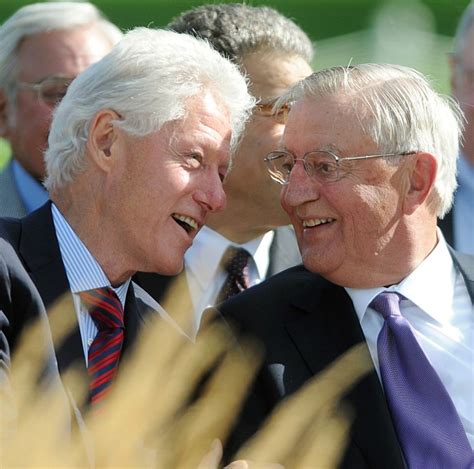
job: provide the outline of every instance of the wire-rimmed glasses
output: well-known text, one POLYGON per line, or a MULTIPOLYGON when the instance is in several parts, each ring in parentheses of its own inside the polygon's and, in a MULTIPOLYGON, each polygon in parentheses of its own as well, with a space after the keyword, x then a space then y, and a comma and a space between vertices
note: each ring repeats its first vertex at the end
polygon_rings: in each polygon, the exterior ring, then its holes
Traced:
POLYGON ((344 177, 346 168, 343 167, 345 163, 351 161, 368 159, 411 155, 417 153, 416 151, 410 151, 395 153, 376 154, 357 156, 351 156, 342 158, 330 151, 326 150, 321 150, 311 151, 307 153, 301 158, 296 158, 291 152, 282 150, 270 152, 264 159, 271 177, 276 182, 283 185, 288 184, 291 171, 297 161, 302 161, 307 175, 321 183, 336 182, 344 177))
POLYGON ((53 106, 57 105, 64 97, 71 82, 72 82, 72 78, 57 76, 51 76, 45 78, 39 82, 33 83, 20 82, 15 85, 20 89, 25 89, 32 90, 36 92, 39 100, 48 105, 53 106))

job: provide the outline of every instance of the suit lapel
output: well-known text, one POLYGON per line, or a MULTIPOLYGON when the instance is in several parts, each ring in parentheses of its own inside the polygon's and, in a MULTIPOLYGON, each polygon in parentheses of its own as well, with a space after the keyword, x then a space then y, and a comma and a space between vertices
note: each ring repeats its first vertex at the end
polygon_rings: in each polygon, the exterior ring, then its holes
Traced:
POLYGON ((137 299, 134 293, 133 283, 131 281, 127 294, 124 311, 124 316, 125 336, 123 348, 123 353, 130 353, 130 351, 133 347, 139 333, 141 327, 144 325, 146 317, 150 310, 141 300, 137 299))
MULTIPOLYGON (((19 252, 23 262, 38 290, 45 306, 49 312, 56 304, 63 310, 65 314, 75 316, 67 318, 75 323, 73 329, 60 341, 58 332, 61 327, 54 322, 50 322, 59 369, 62 373, 75 362, 80 361, 84 364, 84 360, 82 344, 74 306, 69 288, 69 284, 61 256, 52 218, 51 203, 49 202, 22 220, 22 228, 19 252), (60 306, 57 302, 61 300, 60 306)), ((85 366, 80 368, 85 370, 85 366)))
MULTIPOLYGON (((356 344, 366 341, 351 300, 344 289, 328 282, 321 288, 309 281, 299 294, 294 294, 294 306, 302 312, 295 321, 289 320, 286 325, 288 333, 312 374, 316 375, 343 353, 356 344)), ((392 468, 404 468, 402 455, 381 385, 374 368, 370 373, 357 384, 349 393, 346 400, 355 411, 356 418, 352 430, 352 440, 369 462, 369 467, 384 467, 389 461, 392 468)))

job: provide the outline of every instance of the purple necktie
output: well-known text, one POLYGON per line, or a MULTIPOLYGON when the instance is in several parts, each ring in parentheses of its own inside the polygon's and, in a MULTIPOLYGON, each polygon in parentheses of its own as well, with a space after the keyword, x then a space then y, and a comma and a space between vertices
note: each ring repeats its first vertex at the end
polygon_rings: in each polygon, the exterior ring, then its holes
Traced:
POLYGON ((399 305, 401 297, 398 293, 382 292, 369 305, 384 317, 385 321, 377 341, 380 370, 385 393, 407 464, 410 469, 465 469, 473 467, 473 453, 457 412, 451 399, 436 372, 432 367, 418 343, 408 322, 401 314, 399 305))

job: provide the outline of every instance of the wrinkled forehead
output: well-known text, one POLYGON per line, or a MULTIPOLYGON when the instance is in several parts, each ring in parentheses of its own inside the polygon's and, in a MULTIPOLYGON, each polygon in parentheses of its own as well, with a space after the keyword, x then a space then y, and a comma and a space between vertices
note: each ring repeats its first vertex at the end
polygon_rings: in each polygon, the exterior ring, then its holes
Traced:
POLYGON ((343 152, 350 151, 353 147, 372 143, 364 128, 360 110, 353 102, 353 97, 343 94, 321 96, 309 95, 300 98, 292 103, 285 129, 283 136, 283 146, 293 151, 305 152, 317 149, 326 149, 339 150, 343 152))
POLYGON ((232 135, 231 116, 229 111, 222 100, 209 91, 204 91, 185 100, 181 116, 174 120, 167 122, 161 127, 160 131, 168 137, 170 143, 174 146, 184 145, 190 147, 201 147, 205 148, 209 146, 222 152, 229 153, 231 137, 232 135))
POLYGON ((56 30, 36 34, 25 37, 18 48, 18 65, 20 74, 29 77, 42 78, 54 75, 60 75, 74 77, 91 65, 105 56, 112 49, 112 44, 94 24, 63 30, 56 30))

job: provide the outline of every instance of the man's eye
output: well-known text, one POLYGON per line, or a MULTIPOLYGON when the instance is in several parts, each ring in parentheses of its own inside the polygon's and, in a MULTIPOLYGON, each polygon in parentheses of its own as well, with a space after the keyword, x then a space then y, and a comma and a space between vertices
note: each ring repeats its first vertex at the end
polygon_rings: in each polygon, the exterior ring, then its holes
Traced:
POLYGON ((203 160, 202 155, 194 153, 189 155, 186 158, 187 164, 194 169, 197 169, 201 167, 202 163, 203 160))
POLYGON ((330 174, 335 172, 337 168, 337 165, 332 162, 321 162, 316 164, 314 168, 315 172, 326 174, 330 174))

